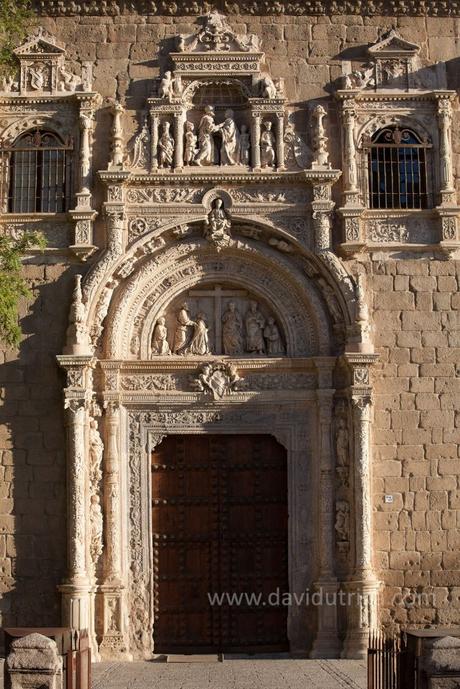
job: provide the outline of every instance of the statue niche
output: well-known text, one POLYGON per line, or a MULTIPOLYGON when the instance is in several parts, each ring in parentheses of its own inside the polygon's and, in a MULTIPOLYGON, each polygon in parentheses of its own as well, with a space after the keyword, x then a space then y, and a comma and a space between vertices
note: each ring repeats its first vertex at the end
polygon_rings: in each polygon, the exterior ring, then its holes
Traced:
POLYGON ((158 315, 153 324, 150 339, 150 355, 153 359, 158 356, 205 356, 209 355, 246 356, 284 356, 286 351, 284 334, 275 316, 269 306, 245 290, 234 288, 229 285, 203 285, 190 290, 173 301, 164 312, 158 315))

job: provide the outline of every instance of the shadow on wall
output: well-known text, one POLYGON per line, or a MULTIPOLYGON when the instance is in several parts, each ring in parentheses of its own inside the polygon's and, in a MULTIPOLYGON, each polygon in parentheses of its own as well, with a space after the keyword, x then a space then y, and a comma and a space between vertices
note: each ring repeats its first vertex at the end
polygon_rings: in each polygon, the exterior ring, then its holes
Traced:
POLYGON ((1 401, 0 414, 0 556, 3 561, 0 584, 2 596, 0 602, 1 626, 56 626, 61 624, 59 595, 56 588, 65 575, 66 551, 65 433, 62 398, 63 377, 56 364, 55 356, 62 351, 75 270, 67 266, 29 263, 24 271, 34 294, 31 304, 22 304, 21 323, 24 335, 19 351, 5 351, 5 362, 0 368, 1 401))

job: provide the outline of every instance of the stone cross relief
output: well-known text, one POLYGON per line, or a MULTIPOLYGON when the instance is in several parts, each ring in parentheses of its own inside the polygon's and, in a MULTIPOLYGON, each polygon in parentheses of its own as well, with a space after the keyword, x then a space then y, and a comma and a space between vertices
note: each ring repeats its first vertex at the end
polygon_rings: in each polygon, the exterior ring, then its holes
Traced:
POLYGON ((220 285, 215 285, 189 291, 186 298, 177 305, 158 317, 154 327, 150 350, 152 357, 170 355, 190 356, 225 355, 281 356, 285 354, 284 338, 275 318, 244 290, 226 288, 220 285))

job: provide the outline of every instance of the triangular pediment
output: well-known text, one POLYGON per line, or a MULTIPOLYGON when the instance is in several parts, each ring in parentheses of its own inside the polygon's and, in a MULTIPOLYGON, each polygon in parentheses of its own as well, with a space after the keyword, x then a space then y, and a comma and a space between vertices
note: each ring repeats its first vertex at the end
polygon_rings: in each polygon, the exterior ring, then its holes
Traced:
POLYGON ((368 52, 375 57, 400 57, 404 56, 409 57, 413 56, 419 52, 420 48, 419 46, 404 39, 393 29, 380 40, 380 41, 368 48, 368 52))
POLYGON ((40 27, 33 35, 28 37, 14 52, 17 57, 25 57, 29 55, 33 56, 42 55, 61 55, 65 53, 65 50, 50 33, 40 27))

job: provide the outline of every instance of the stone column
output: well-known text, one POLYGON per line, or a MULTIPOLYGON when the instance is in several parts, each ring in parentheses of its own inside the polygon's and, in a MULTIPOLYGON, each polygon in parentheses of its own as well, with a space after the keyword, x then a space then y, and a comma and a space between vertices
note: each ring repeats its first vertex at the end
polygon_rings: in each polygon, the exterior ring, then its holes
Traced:
POLYGON ((330 185, 320 184, 318 185, 313 185, 313 200, 311 204, 314 232, 314 247, 315 253, 319 253, 323 251, 330 251, 332 246, 331 223, 331 216, 335 205, 331 198, 331 189, 330 185))
POLYGON ((159 133, 159 114, 152 112, 150 113, 151 123, 151 153, 150 157, 151 163, 151 172, 157 170, 158 166, 157 152, 158 147, 159 133))
POLYGON ((252 113, 251 138, 252 169, 256 170, 260 170, 261 166, 260 138, 261 132, 261 119, 260 114, 252 113))
POLYGON ((453 180, 451 130, 452 124, 452 106, 450 100, 443 98, 438 100, 438 117, 440 145, 440 184, 441 204, 454 204, 456 200, 455 197, 455 189, 453 180))
POLYGON ((284 115, 278 114, 276 120, 276 141, 277 149, 276 153, 277 159, 277 170, 285 170, 285 158, 284 135, 284 115))
POLYGON ((357 169, 356 150, 354 137, 355 125, 355 106, 353 101, 346 101, 343 105, 343 110, 342 115, 344 132, 343 157, 344 190, 345 204, 356 201, 356 197, 358 193, 358 176, 357 169))
POLYGON ((109 167, 110 170, 122 169, 124 162, 123 131, 122 116, 125 110, 120 102, 114 101, 112 108, 113 117, 112 130, 112 155, 109 167))
POLYGON ((107 220, 107 240, 108 250, 111 251, 114 255, 118 255, 122 253, 126 240, 124 229, 124 216, 123 205, 116 205, 107 203, 105 206, 105 213, 107 220))
POLYGON ((174 118, 174 137, 175 141, 174 158, 174 167, 175 171, 180 171, 183 169, 184 161, 184 132, 185 114, 182 110, 180 113, 175 113, 174 118))
POLYGON ((347 630, 344 647, 343 656, 349 658, 366 658, 369 633, 378 627, 378 598, 379 584, 374 573, 372 557, 372 502, 371 479, 371 446, 370 429, 372 409, 372 390, 370 386, 370 366, 376 359, 376 355, 345 355, 351 369, 352 381, 349 393, 353 411, 354 457, 353 467, 355 546, 354 571, 346 585, 347 597, 347 630))
POLYGON ((88 504, 87 485, 86 441, 85 432, 88 418, 86 401, 84 397, 73 397, 65 401, 66 412, 67 442, 67 576, 65 581, 59 588, 63 595, 63 624, 74 629, 90 629, 90 582, 88 574, 86 557, 87 553, 86 541, 88 504))
POLYGON ((319 575, 314 587, 320 594, 320 604, 318 608, 318 623, 317 634, 311 654, 312 658, 337 658, 339 651, 339 646, 337 622, 337 592, 338 586, 335 574, 335 558, 334 547, 335 541, 334 518, 334 486, 335 478, 332 442, 333 398, 335 390, 331 388, 332 380, 332 371, 330 366, 323 366, 320 362, 319 371, 320 382, 327 386, 317 390, 319 452, 319 482, 318 505, 319 526, 318 535, 319 575))
POLYGON ((104 581, 99 587, 99 599, 98 612, 100 633, 102 638, 99 650, 102 659, 129 659, 126 637, 124 587, 122 576, 122 541, 121 518, 120 464, 119 438, 120 428, 120 407, 118 401, 107 401, 105 407, 105 440, 103 474, 104 500, 104 531, 105 535, 104 568, 104 581))
POLYGON ((94 113, 91 111, 80 110, 80 130, 81 134, 80 143, 80 193, 86 194, 90 194, 90 181, 92 150, 92 136, 94 124, 94 113))

